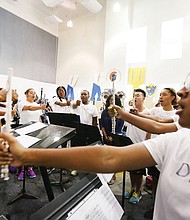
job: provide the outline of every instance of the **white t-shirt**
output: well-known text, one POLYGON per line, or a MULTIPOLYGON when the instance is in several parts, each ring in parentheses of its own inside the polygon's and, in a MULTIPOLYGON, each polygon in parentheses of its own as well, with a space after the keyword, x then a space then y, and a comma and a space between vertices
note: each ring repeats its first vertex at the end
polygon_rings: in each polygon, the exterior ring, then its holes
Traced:
MULTIPOLYGON (((171 118, 175 121, 178 121, 178 115, 175 114, 176 110, 168 111, 163 110, 163 107, 153 107, 153 108, 149 110, 149 114, 155 116, 162 118, 171 118)), ((151 134, 151 138, 155 138, 157 135, 158 134, 151 134)))
POLYGON ((160 175, 157 189, 153 220, 190 220, 190 129, 183 128, 175 132, 157 136, 157 138, 147 140, 143 143, 147 148, 150 153, 158 165, 157 167, 160 171, 160 175))
POLYGON ((42 114, 42 110, 40 110, 42 109, 33 111, 27 110, 22 110, 24 106, 41 106, 35 102, 31 102, 33 103, 26 101, 22 102, 19 102, 18 105, 18 110, 20 114, 20 123, 23 124, 33 121, 40 121, 40 115, 42 114))
MULTIPOLYGON (((57 102, 61 102, 59 98, 58 97, 54 97, 50 102, 50 105, 53 111, 53 112, 64 113, 72 113, 72 108, 69 106, 60 106, 54 103, 57 102)), ((66 99, 62 99, 62 103, 67 103, 66 99)))
POLYGON ((78 115, 80 116, 80 122, 84 124, 92 125, 92 118, 94 117, 98 117, 98 112, 96 106, 91 104, 91 103, 85 105, 81 103, 80 106, 79 106, 75 109, 73 109, 73 112, 78 115))
POLYGON ((176 110, 168 111, 163 110, 163 107, 154 107, 150 109, 149 112, 150 115, 154 115, 162 118, 172 118, 172 119, 176 117, 174 117, 176 110))
MULTIPOLYGON (((146 132, 131 124, 125 121, 125 125, 127 126, 127 130, 126 132, 127 136, 131 139, 133 143, 138 143, 143 141, 147 138, 146 137, 147 132, 146 132)), ((146 108, 140 113, 147 114, 149 113, 149 109, 147 108, 146 108)))

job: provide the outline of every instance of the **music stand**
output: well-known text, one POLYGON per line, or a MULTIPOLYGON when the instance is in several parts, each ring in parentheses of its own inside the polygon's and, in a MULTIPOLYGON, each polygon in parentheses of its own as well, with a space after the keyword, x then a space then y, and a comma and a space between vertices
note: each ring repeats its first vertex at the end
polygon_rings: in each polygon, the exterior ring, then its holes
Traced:
POLYGON ((83 146, 99 144, 103 144, 102 136, 101 136, 99 128, 96 126, 84 124, 75 122, 72 126, 76 128, 76 133, 75 137, 71 140, 71 146, 83 146))
MULTIPOLYGON (((52 124, 62 126, 66 126, 75 128, 74 124, 77 122, 80 122, 80 116, 75 114, 69 113, 50 112, 49 112, 46 114, 48 115, 50 124, 52 124)), ((62 174, 63 168, 61 168, 60 171, 60 176, 59 181, 53 182, 51 182, 51 184, 56 186, 60 186, 63 192, 66 191, 63 185, 65 183, 69 181, 69 179, 63 180, 63 178, 62 174)), ((64 146, 63 144, 62 147, 66 147, 66 142, 64 146)))
MULTIPOLYGON (((72 138, 71 142, 71 146, 82 146, 99 144, 103 144, 102 138, 98 127, 96 126, 88 125, 80 123, 80 118, 78 115, 69 113, 65 113, 49 112, 48 115, 50 123, 52 124, 71 127, 76 128, 76 135, 72 138)), ((66 191, 65 190, 62 184, 66 182, 64 181, 63 183, 62 177, 62 170, 64 169, 61 169, 60 172, 60 177, 58 182, 51 182, 52 185, 57 185, 61 187, 62 191, 66 191)), ((68 181, 67 179, 66 183, 68 181)))
MULTIPOLYGON (((129 137, 121 135, 115 134, 110 134, 110 135, 112 138, 113 139, 112 144, 113 146, 117 146, 120 147, 129 145, 133 144, 133 143, 129 137)), ((122 207, 124 210, 124 204, 125 198, 124 193, 125 195, 125 183, 126 173, 127 172, 123 171, 123 180, 122 195, 122 207)))
POLYGON ((26 193, 25 184, 26 169, 26 166, 24 166, 24 170, 23 183, 23 187, 18 195, 7 203, 7 205, 11 205, 12 204, 16 201, 22 198, 34 199, 38 199, 38 197, 32 194, 28 193, 26 193))
MULTIPOLYGON (((61 144, 65 143, 66 142, 72 138, 75 134, 75 130, 76 129, 67 127, 54 125, 49 125, 43 128, 27 134, 28 135, 39 138, 41 140, 29 148, 55 148, 61 144)), ((52 190, 46 167, 42 167, 40 166, 41 175, 43 180, 46 191, 49 201, 52 201, 54 198, 53 190, 52 190)), ((13 199, 9 202, 8 203, 9 205, 16 201, 17 200, 23 198, 38 198, 33 195, 26 193, 25 188, 25 171, 24 174, 23 187, 20 193, 13 199)), ((17 128, 27 127, 25 126, 31 125, 36 122, 30 122, 28 123, 23 125, 17 128)), ((18 135, 15 130, 14 136, 18 136, 18 135)))
POLYGON ((48 112, 47 114, 49 118, 50 124, 58 125, 62 126, 66 126, 73 127, 74 122, 80 122, 80 116, 75 114, 69 113, 64 113, 52 112, 48 112))
POLYGON ((48 112, 48 115, 50 123, 51 124, 59 125, 64 126, 68 126, 74 128, 76 128, 76 133, 75 137, 71 140, 71 146, 80 146, 89 145, 99 141, 102 145, 103 143, 102 138, 98 127, 96 126, 84 124, 80 123, 80 116, 75 114, 67 113, 48 112))

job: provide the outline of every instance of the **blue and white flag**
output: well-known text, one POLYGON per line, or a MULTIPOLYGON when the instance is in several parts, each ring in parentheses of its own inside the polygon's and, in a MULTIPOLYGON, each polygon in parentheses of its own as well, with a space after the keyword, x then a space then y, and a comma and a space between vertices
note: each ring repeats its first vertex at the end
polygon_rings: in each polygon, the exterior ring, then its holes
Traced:
POLYGON ((93 101, 101 101, 101 91, 100 86, 94 83, 93 84, 92 92, 90 100, 93 101))
POLYGON ((67 98, 70 100, 74 100, 74 91, 72 86, 68 85, 67 88, 67 98))

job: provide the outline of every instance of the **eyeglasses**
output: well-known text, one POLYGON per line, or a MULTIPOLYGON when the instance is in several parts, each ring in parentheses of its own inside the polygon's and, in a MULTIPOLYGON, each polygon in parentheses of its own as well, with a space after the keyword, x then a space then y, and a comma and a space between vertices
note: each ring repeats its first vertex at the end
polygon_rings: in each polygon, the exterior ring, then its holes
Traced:
POLYGON ((186 91, 190 91, 190 73, 188 73, 186 77, 184 83, 184 87, 188 90, 186 91))

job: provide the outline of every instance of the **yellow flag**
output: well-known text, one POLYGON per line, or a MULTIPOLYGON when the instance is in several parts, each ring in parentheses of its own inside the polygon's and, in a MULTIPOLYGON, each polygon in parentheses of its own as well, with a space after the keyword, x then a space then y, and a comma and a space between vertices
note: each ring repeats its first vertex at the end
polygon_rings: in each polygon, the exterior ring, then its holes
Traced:
POLYGON ((141 67, 143 68, 129 68, 128 73, 128 83, 132 85, 133 85, 133 89, 136 89, 140 87, 138 86, 145 83, 146 67, 141 67))

